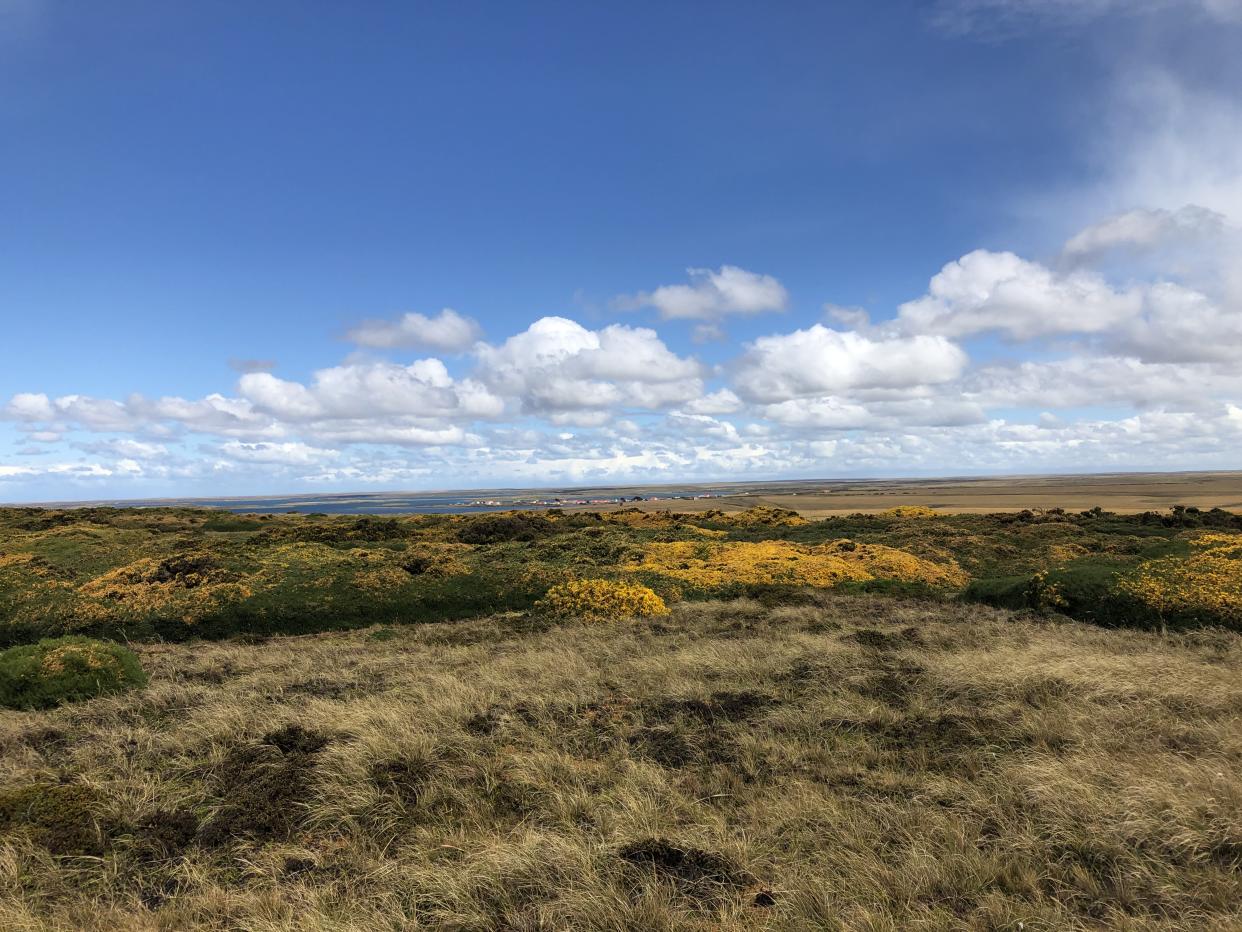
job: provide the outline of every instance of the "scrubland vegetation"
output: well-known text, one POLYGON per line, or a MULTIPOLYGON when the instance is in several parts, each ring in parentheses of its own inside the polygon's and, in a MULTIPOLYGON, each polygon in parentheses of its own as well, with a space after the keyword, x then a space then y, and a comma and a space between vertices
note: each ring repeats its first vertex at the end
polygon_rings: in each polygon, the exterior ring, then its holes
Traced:
POLYGON ((459 517, 254 517, 186 510, 56 512, 14 508, 0 513, 0 681, 45 684, 39 698, 0 712, 0 929, 411 929, 494 930, 853 929, 1235 929, 1242 920, 1242 519, 1225 512, 937 515, 924 509, 814 521, 773 509, 691 515, 518 513, 459 517))
POLYGON ((1242 554, 1242 516, 1218 510, 1120 516, 1099 511, 945 515, 918 508, 809 521, 793 512, 763 508, 734 512, 505 513, 465 516, 242 516, 185 509, 44 511, 35 509, 0 509, 0 647, 71 633, 118 638, 179 640, 247 634, 301 633, 375 624, 441 621, 495 612, 529 610, 554 587, 595 579, 647 587, 666 604, 749 595, 764 598, 805 586, 973 600, 1003 607, 1045 609, 1103 624, 1142 627, 1242 626, 1242 575, 1234 571, 1242 554))

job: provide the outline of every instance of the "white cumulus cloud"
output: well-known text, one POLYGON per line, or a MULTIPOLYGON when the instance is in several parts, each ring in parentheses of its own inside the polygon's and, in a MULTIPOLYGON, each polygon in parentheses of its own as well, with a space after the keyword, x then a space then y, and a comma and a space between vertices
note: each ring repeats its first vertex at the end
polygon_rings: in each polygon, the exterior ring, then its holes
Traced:
POLYGON ((1221 236, 1226 230, 1226 218, 1219 212, 1194 205, 1185 205, 1175 210, 1160 208, 1136 208, 1111 216, 1080 231, 1067 241, 1062 252, 1063 258, 1073 263, 1088 261, 1112 250, 1122 249, 1138 251, 1149 251, 1164 245, 1191 244, 1221 236))
POLYGON ((715 415, 734 413, 741 409, 743 403, 739 397, 732 391, 726 388, 703 395, 698 398, 693 399, 684 406, 684 412, 692 414, 715 415))
POLYGON ((243 376, 239 382, 240 393, 258 409, 288 421, 370 418, 386 415, 432 418, 493 417, 503 412, 503 402, 475 380, 453 380, 442 361, 430 357, 405 365, 383 362, 361 362, 315 371, 311 385, 281 379, 268 373, 254 373, 243 376))
POLYGON ((1079 269, 1062 276, 1038 263, 1028 261, 1012 253, 977 250, 947 264, 930 281, 927 295, 900 306, 898 320, 908 332, 942 334, 953 338, 992 332, 1020 341, 1051 334, 1102 332, 1138 317, 1142 307, 1142 297, 1136 290, 1117 291, 1100 276, 1079 269))
POLYGON ((752 401, 776 403, 795 398, 840 394, 865 389, 907 389, 950 381, 960 376, 968 361, 964 351, 941 335, 928 335, 872 337, 849 331, 838 331, 816 324, 807 329, 759 338, 750 345, 733 379, 739 394, 752 401))
POLYGON ((248 443, 240 441, 230 441, 220 446, 221 453, 231 458, 254 463, 300 465, 314 463, 337 456, 339 451, 312 447, 304 443, 291 441, 275 443, 267 442, 248 443))
POLYGON ((358 345, 374 349, 423 348, 452 353, 466 350, 480 338, 482 332, 478 322, 446 307, 433 317, 414 312, 405 313, 395 320, 369 320, 350 330, 346 338, 358 345))
POLYGON ((23 392, 13 395, 5 409, 6 416, 15 420, 32 422, 52 420, 57 414, 48 396, 42 393, 35 393, 23 392))
POLYGON ((544 317, 498 346, 482 344, 475 348, 479 366, 476 376, 498 394, 518 399, 524 412, 547 414, 632 407, 654 409, 688 402, 702 394, 701 367, 695 360, 678 356, 669 349, 653 330, 613 324, 594 332, 567 318, 544 317))
POLYGON ((619 304, 626 307, 653 306, 665 319, 686 319, 715 320, 730 314, 747 315, 784 310, 788 304, 788 293, 782 284, 771 275, 759 274, 731 265, 724 265, 718 270, 695 268, 688 269, 689 283, 664 285, 653 290, 618 299, 619 304))

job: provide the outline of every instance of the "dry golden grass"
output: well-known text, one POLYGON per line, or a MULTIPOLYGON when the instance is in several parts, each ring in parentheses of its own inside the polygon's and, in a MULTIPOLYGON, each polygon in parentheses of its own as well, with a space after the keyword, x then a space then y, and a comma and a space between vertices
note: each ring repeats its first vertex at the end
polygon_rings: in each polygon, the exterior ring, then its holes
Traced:
POLYGON ((1242 927, 1242 636, 1208 631, 1174 638, 1018 617, 985 608, 820 594, 810 603, 767 608, 754 602, 680 604, 671 616, 619 625, 547 624, 522 616, 242 643, 140 646, 152 682, 146 690, 43 713, 0 713, 0 929, 309 930, 1037 929, 1222 930, 1242 927), (45 813, 39 831, 5 816, 5 802, 43 792, 78 820, 70 832, 45 813))

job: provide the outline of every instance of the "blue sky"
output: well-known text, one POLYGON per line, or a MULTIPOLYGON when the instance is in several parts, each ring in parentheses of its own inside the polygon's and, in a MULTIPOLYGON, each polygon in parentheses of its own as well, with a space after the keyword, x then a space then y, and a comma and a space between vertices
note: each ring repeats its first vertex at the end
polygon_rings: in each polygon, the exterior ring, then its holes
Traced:
POLYGON ((815 476, 1207 468, 1237 464, 1242 447, 1242 289, 1236 224, 1242 214, 1241 4, 1232 0, 951 0, 916 3, 415 4, 75 2, 0 0, 0 308, 6 352, 0 375, 0 501, 277 491, 815 476))

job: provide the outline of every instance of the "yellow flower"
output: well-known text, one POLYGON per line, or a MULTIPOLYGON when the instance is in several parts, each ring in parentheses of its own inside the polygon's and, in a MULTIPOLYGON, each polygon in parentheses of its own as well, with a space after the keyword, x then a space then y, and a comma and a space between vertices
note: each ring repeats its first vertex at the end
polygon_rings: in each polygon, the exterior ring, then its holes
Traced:
POLYGON ((90 670, 110 669, 116 673, 121 673, 121 664, 115 656, 102 649, 102 645, 92 644, 68 644, 54 648, 43 657, 40 664, 43 673, 51 675, 64 672, 67 660, 78 660, 90 670))
POLYGON ((718 588, 733 584, 788 584, 830 587, 849 581, 866 581, 878 578, 940 586, 963 586, 969 579, 956 563, 934 563, 904 551, 877 544, 863 544, 841 539, 818 546, 800 545, 783 541, 739 542, 688 542, 652 543, 645 548, 643 561, 624 566, 630 572, 647 571, 674 578, 702 588, 718 588))
MULTIPOLYGON (((636 528, 664 528, 678 526, 694 532, 704 532, 695 526, 701 523, 722 524, 739 527, 776 526, 799 526, 807 524, 808 520, 795 511, 767 506, 757 506, 737 511, 727 512, 718 509, 711 509, 700 512, 679 512, 667 510, 641 511, 636 508, 626 508, 599 514, 604 523, 636 528)), ((719 531, 706 531, 711 534, 719 534, 719 531)))
POLYGON ((1057 564, 1064 564, 1084 556, 1091 552, 1081 545, 1072 543, 1053 544, 1049 547, 1048 554, 1050 560, 1057 564))
POLYGON ((663 600, 654 592, 645 586, 600 579, 587 579, 567 582, 553 587, 537 605, 538 609, 553 615, 578 617, 586 620, 597 621, 632 617, 666 615, 670 612, 663 600))
POLYGON ((1208 533, 1189 540, 1193 552, 1187 557, 1166 557, 1143 562, 1134 574, 1121 580, 1118 587, 1161 615, 1195 614, 1202 613, 1233 622, 1242 621, 1242 535, 1208 533))
POLYGON ((880 517, 917 519, 937 517, 940 513, 925 505, 900 505, 880 513, 880 517))
POLYGON ((397 590, 410 583, 412 579, 411 574, 397 567, 381 567, 372 569, 368 569, 355 573, 352 578, 353 585, 375 595, 389 593, 397 590))
POLYGON ((186 559, 180 562, 144 558, 102 574, 78 587, 78 594, 92 600, 82 607, 81 616, 98 619, 122 616, 140 617, 153 615, 175 618, 190 624, 217 611, 224 603, 242 600, 252 595, 251 588, 212 568, 208 562, 186 559))

